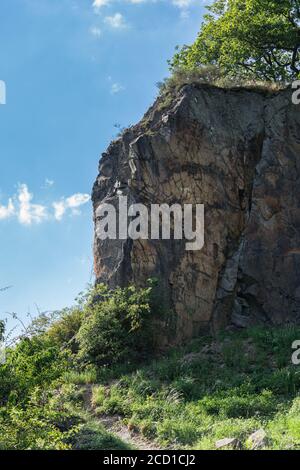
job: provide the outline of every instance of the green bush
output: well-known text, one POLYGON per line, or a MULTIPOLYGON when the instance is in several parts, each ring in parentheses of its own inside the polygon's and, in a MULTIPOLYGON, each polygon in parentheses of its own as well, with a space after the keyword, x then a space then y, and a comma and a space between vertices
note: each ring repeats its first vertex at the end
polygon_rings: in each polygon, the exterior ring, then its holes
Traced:
POLYGON ((142 358, 152 350, 154 341, 152 312, 150 304, 152 288, 142 289, 131 287, 112 291, 103 285, 99 285, 91 292, 84 310, 84 319, 77 336, 80 347, 79 355, 84 361, 103 366, 108 366, 118 363, 135 361, 142 358))
POLYGON ((45 409, 43 408, 30 407, 25 410, 16 407, 1 412, 0 417, 0 450, 65 450, 71 448, 67 441, 71 434, 62 432, 50 420, 45 409))
POLYGON ((65 351, 52 344, 49 340, 42 337, 24 338, 12 349, 6 351, 6 363, 0 367, 0 374, 4 379, 0 386, 0 401, 5 402, 7 401, 12 404, 19 403, 26 403, 31 392, 36 387, 41 386, 45 387, 61 377, 62 373, 69 367, 72 361, 68 351, 65 351), (7 380, 9 375, 11 380, 7 380))
POLYGON ((81 308, 77 307, 71 309, 65 309, 61 314, 60 318, 51 325, 47 332, 47 335, 50 341, 59 346, 66 347, 70 347, 73 353, 78 352, 78 343, 76 340, 76 336, 82 324, 83 312, 81 308))

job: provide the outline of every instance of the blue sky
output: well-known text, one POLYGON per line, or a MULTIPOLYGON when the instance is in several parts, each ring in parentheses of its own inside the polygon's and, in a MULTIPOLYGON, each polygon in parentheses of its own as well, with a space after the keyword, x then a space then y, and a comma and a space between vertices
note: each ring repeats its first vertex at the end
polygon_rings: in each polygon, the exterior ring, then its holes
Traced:
POLYGON ((204 10, 204 0, 1 0, 0 59, 0 80, 5 81, 7 90, 6 105, 0 105, 0 152, 2 169, 0 179, 0 287, 10 285, 11 289, 1 294, 0 313, 3 319, 7 312, 15 312, 24 317, 28 311, 35 313, 37 304, 40 310, 53 310, 72 304, 74 298, 92 279, 92 244, 93 232, 91 204, 88 199, 96 176, 99 158, 117 132, 115 124, 125 127, 138 121, 157 95, 156 83, 168 75, 167 59, 172 57, 176 45, 192 42, 196 36, 204 10))

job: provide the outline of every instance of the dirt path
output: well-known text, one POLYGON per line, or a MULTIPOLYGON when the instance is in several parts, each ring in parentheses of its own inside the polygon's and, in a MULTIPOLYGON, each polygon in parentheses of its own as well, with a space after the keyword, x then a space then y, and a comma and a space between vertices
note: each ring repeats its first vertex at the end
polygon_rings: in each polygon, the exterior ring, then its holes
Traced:
POLYGON ((88 411, 103 425, 106 430, 116 436, 131 447, 138 450, 160 450, 156 443, 145 438, 140 433, 131 431, 128 428, 122 421, 122 418, 119 416, 105 415, 101 416, 97 415, 93 406, 92 401, 92 391, 93 385, 87 385, 85 389, 83 398, 85 407, 87 411, 88 411))
POLYGON ((104 427, 110 432, 118 437, 127 444, 135 449, 140 450, 159 450, 155 443, 150 441, 146 439, 137 432, 131 432, 126 425, 123 424, 121 418, 117 416, 104 416, 99 418, 104 427))

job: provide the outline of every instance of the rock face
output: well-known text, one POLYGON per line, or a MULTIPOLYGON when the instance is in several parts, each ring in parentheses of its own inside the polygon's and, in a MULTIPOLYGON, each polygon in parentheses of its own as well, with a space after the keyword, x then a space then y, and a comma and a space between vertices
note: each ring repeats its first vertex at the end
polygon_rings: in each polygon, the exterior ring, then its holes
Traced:
POLYGON ((236 89, 226 90, 208 86, 186 85, 171 99, 159 98, 138 125, 129 129, 117 140, 112 143, 100 161, 99 175, 93 189, 95 224, 95 272, 98 281, 114 286, 132 283, 143 286, 150 277, 158 278, 160 302, 171 314, 168 321, 162 325, 162 342, 176 344, 199 334, 209 328, 219 328, 233 323, 241 328, 257 322, 276 324, 300 321, 300 107, 292 104, 290 89, 273 94, 258 90, 236 89), (205 204, 205 245, 201 251, 185 251, 185 240, 99 240, 99 210, 104 202, 117 206, 120 192, 128 197, 128 203, 159 204, 205 204))

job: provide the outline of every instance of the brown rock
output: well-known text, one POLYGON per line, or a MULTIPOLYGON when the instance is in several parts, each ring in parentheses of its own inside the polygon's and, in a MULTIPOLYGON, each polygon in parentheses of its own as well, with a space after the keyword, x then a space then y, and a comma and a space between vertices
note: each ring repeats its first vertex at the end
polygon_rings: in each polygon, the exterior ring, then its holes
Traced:
POLYGON ((206 86, 186 85, 174 97, 170 105, 160 98, 148 112, 141 123, 127 130, 122 137, 112 143, 100 162, 100 172, 94 186, 93 197, 95 220, 95 271, 97 279, 112 286, 130 284, 144 285, 149 277, 159 278, 158 297, 166 312, 173 312, 172 320, 163 324, 161 330, 164 344, 178 344, 211 328, 217 329, 232 324, 242 327, 258 322, 273 324, 300 321, 300 115, 299 108, 291 103, 291 90, 271 94, 253 90, 240 89, 226 90, 206 86), (97 208, 105 201, 117 206, 120 192, 128 197, 129 203, 138 202, 150 207, 151 203, 205 204, 205 247, 200 251, 185 251, 185 240, 100 240, 97 234, 98 219, 97 208))

